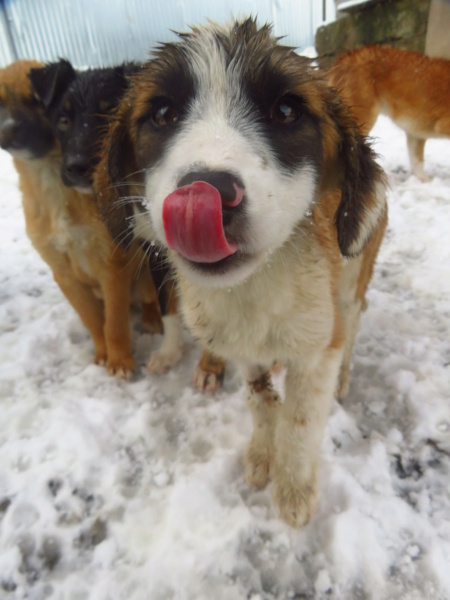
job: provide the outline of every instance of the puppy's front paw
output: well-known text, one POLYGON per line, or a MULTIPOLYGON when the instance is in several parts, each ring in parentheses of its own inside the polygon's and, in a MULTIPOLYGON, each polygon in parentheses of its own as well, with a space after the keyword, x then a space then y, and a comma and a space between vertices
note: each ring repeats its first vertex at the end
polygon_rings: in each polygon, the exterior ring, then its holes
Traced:
POLYGON ((318 504, 318 488, 315 476, 312 480, 300 484, 295 482, 284 476, 277 476, 274 481, 273 493, 274 501, 279 509, 281 518, 289 525, 295 528, 299 528, 307 524, 316 511, 318 504))
POLYGON ((135 367, 135 363, 133 357, 122 357, 124 358, 110 359, 108 357, 107 366, 107 370, 110 375, 115 375, 121 379, 130 380, 133 374, 135 367))
POLYGON ((182 345, 176 348, 172 348, 169 352, 162 348, 152 353, 147 364, 147 370, 152 373, 164 374, 172 367, 176 365, 181 359, 183 352, 182 345))
POLYGON ((262 489, 268 484, 270 473, 270 456, 268 450, 258 443, 253 439, 248 447, 244 462, 246 480, 249 485, 257 489, 262 489))

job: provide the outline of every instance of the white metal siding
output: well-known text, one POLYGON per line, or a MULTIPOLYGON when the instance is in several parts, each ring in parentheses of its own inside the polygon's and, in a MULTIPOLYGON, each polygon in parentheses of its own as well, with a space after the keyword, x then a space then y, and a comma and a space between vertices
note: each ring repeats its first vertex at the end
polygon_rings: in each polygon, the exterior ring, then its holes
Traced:
MULTIPOLYGON (((8 18, 14 45, 19 58, 33 58, 49 62, 60 57, 68 58, 75 66, 99 66, 116 64, 126 60, 146 60, 150 50, 157 42, 173 40, 175 36, 170 30, 184 31, 191 24, 196 24, 210 19, 221 22, 229 21, 233 17, 257 15, 259 21, 273 23, 275 35, 285 36, 284 42, 301 49, 314 44, 314 32, 322 22, 323 0, 75 0, 10 0, 2 6, 5 13, 0 21, 0 65, 6 65, 14 59, 14 52, 6 34, 4 18, 8 18)), ((334 18, 334 0, 326 0, 328 21, 334 18)))

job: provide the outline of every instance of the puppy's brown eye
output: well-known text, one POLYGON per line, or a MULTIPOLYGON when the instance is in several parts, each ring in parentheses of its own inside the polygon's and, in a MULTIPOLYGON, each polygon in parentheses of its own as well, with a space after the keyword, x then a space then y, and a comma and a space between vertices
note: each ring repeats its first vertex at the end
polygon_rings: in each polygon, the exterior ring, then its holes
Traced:
POLYGON ((155 106, 152 113, 152 120, 154 125, 158 128, 169 127, 176 123, 178 119, 178 112, 174 106, 169 103, 162 103, 155 106))
POLYGON ((270 117, 273 122, 284 125, 288 125, 298 120, 301 115, 301 108, 299 102, 295 98, 285 97, 281 97, 275 104, 272 109, 270 117))
POLYGON ((69 118, 66 116, 62 116, 58 119, 57 124, 57 126, 59 130, 64 132, 65 131, 68 129, 70 122, 69 118))

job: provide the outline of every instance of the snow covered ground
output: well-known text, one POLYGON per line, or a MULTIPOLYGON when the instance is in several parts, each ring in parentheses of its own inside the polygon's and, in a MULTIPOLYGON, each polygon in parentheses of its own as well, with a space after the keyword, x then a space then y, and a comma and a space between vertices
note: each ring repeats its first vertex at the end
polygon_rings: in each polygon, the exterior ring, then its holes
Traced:
POLYGON ((243 396, 243 382, 237 369, 230 364, 223 391, 209 397, 191 386, 192 373, 200 352, 186 334, 187 352, 182 364, 164 377, 145 373, 145 360, 160 341, 143 332, 136 317, 132 327, 139 368, 131 383, 110 378, 104 369, 92 364, 94 352, 89 336, 53 281, 49 270, 32 248, 26 236, 14 169, 7 153, 0 153, 0 598, 40 600, 177 600, 366 599, 449 600, 450 588, 450 140, 427 142, 425 170, 434 178, 425 185, 409 175, 405 135, 382 117, 373 132, 390 180, 390 223, 369 295, 369 307, 363 318, 354 354, 350 394, 342 403, 334 402, 323 444, 321 507, 311 523, 301 531, 291 530, 275 517, 269 489, 256 492, 246 487, 241 462, 251 431, 251 420, 243 396))

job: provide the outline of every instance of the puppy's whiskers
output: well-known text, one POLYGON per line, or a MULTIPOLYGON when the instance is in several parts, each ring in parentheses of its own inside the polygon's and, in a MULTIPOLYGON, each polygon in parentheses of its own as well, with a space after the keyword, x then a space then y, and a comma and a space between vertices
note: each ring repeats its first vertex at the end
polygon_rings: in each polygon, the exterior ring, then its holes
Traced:
POLYGON ((119 182, 105 187, 106 190, 115 189, 122 187, 127 187, 132 186, 145 188, 147 186, 141 182, 119 182))
POLYGON ((127 197, 122 197, 116 201, 114 202, 114 206, 117 207, 123 206, 129 204, 133 204, 137 202, 142 202, 146 200, 147 199, 143 196, 125 196, 127 197))

